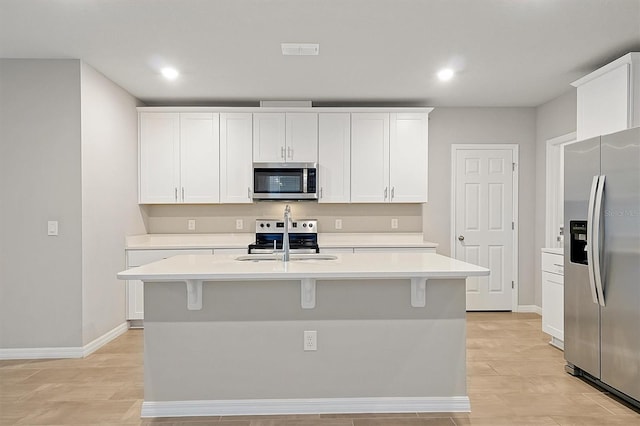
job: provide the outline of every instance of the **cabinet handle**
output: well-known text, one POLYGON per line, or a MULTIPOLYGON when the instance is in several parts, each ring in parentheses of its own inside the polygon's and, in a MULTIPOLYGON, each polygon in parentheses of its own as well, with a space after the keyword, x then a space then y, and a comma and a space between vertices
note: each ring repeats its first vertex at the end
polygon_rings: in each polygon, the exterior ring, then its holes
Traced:
POLYGON ((176 202, 178 201, 177 188, 178 187, 174 187, 174 197, 176 202))
POLYGON ((249 186, 247 189, 247 195, 248 199, 251 199, 251 189, 249 186))
POLYGON ((391 200, 393 200, 394 196, 395 187, 392 187, 391 190, 391 200))
POLYGON ((292 153, 293 153, 293 149, 291 147, 287 147, 287 155, 289 159, 292 159, 293 158, 292 153))
POLYGON ((323 198, 323 189, 321 186, 320 191, 320 198, 323 198))
POLYGON ((563 267, 563 264, 559 264, 555 263, 553 264, 554 266, 563 267))
POLYGON ((285 159, 285 148, 283 145, 281 148, 281 158, 284 159, 285 159))
POLYGON ((387 198, 388 191, 388 187, 385 187, 384 192, 384 200, 388 199, 387 198))
POLYGON ((182 197, 182 201, 184 202, 185 198, 185 191, 183 186, 181 191, 182 195, 181 193, 182 197))

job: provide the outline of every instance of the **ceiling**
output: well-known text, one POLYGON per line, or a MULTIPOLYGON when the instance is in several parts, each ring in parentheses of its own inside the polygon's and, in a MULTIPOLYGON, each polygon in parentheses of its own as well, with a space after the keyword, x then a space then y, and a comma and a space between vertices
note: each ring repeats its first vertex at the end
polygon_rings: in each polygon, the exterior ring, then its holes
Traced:
POLYGON ((640 51, 640 0, 0 0, 0 58, 80 58, 147 104, 198 105, 242 104, 265 100, 313 100, 314 104, 462 106, 538 106, 569 90, 569 83, 630 51, 640 51), (281 56, 280 43, 320 43, 320 56, 281 56), (459 71, 452 81, 443 84, 435 77, 436 72, 447 65, 459 71), (178 79, 169 83, 159 73, 160 67, 172 65, 182 73, 178 79))

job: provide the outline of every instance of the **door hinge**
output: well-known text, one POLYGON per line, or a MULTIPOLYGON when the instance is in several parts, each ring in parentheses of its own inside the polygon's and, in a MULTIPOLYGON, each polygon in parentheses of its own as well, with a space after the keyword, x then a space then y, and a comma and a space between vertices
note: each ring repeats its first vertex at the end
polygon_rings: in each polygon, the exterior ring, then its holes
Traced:
POLYGON ((516 163, 514 162, 512 162, 512 171, 515 171, 516 165, 516 163))
POLYGON ((514 281, 511 282, 512 286, 512 289, 516 288, 515 287, 514 281))

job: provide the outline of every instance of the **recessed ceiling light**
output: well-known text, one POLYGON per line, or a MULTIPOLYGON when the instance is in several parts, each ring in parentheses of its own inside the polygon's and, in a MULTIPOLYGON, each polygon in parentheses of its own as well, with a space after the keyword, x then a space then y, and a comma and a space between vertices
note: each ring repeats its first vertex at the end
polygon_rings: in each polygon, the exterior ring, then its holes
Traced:
POLYGON ((161 72, 164 77, 169 80, 174 80, 178 77, 179 73, 176 69, 170 67, 166 67, 161 69, 161 72))
POLYGON ((454 71, 450 68, 446 68, 441 70, 437 73, 438 78, 442 81, 447 81, 451 80, 454 75, 454 71))
POLYGON ((281 43, 282 54, 286 56, 292 55, 295 56, 314 56, 319 54, 319 44, 305 43, 281 43))

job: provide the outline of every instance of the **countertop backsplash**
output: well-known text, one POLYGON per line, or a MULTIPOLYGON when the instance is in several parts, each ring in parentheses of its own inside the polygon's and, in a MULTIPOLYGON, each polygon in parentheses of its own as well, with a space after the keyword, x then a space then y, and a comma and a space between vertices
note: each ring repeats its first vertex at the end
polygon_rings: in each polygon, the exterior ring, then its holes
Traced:
MULTIPOLYGON (((286 202, 257 202, 252 204, 218 205, 149 205, 141 206, 146 220, 147 232, 151 234, 192 233, 251 233, 255 231, 254 223, 257 218, 282 218, 286 202), (195 230, 188 230, 188 220, 195 220, 195 230), (236 223, 239 218, 243 221, 243 229, 236 229, 236 223)), ((346 233, 369 232, 422 232, 422 204, 319 204, 315 202, 290 202, 293 219, 318 219, 318 232, 346 233), (336 219, 341 219, 343 229, 336 229, 336 219), (393 219, 397 219, 398 227, 394 229, 391 225, 393 219)))

